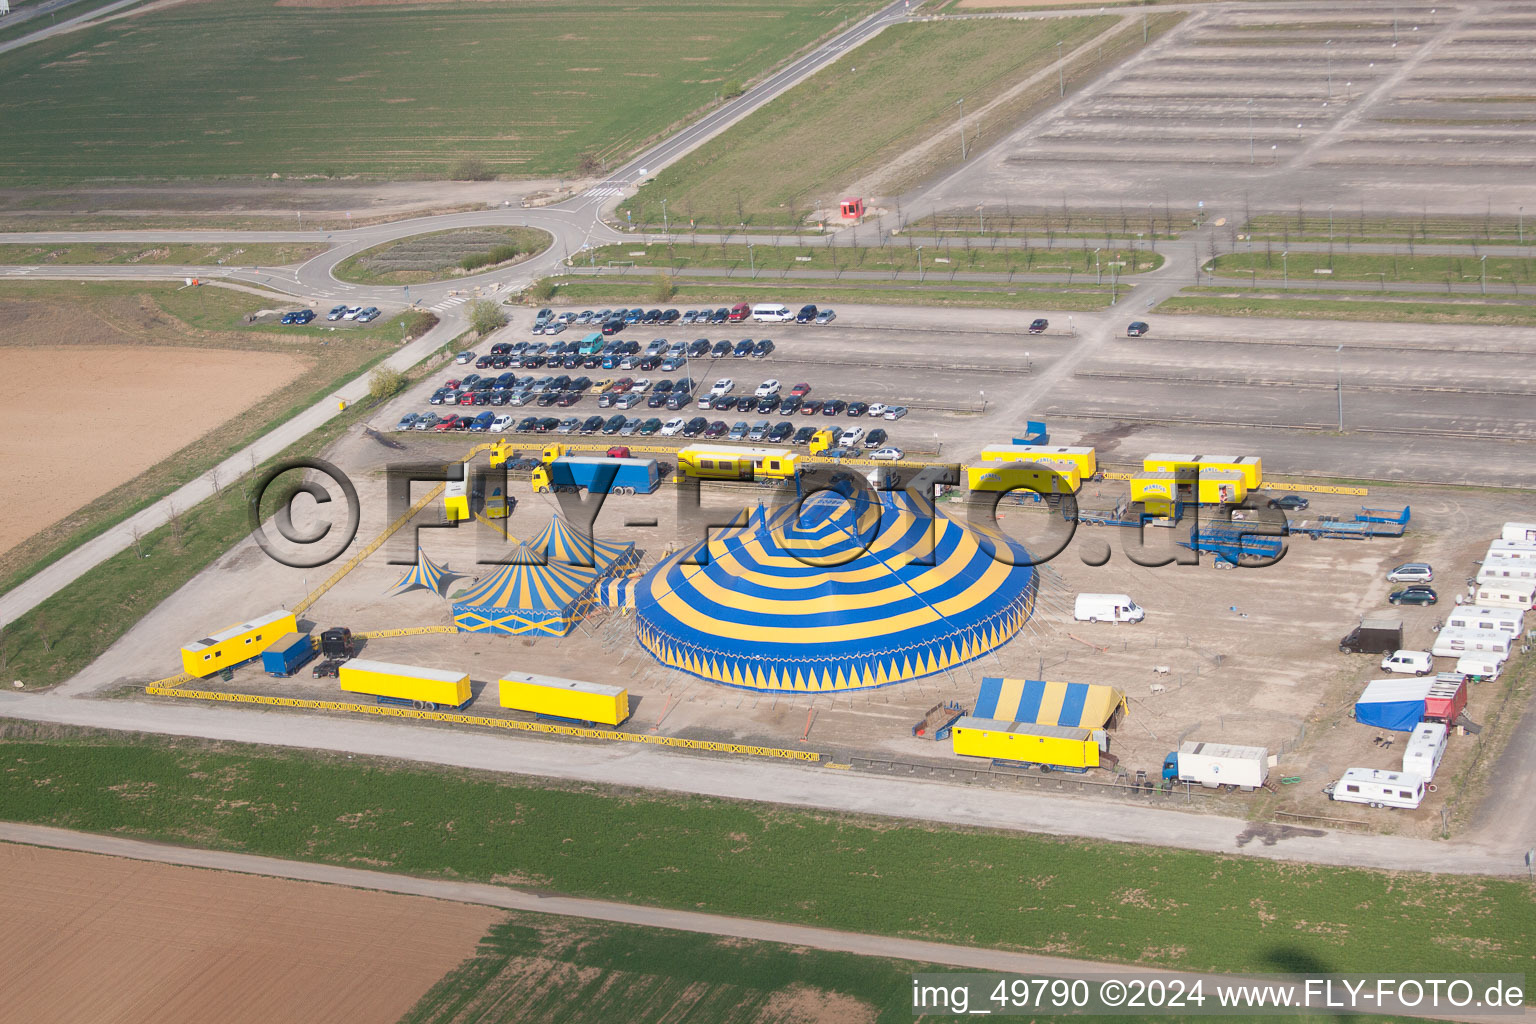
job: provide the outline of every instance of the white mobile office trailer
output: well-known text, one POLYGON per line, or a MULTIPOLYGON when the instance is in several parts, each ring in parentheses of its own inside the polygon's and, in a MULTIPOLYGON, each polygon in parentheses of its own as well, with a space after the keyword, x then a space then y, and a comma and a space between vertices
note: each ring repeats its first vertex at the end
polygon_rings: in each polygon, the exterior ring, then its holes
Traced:
POLYGON ((1376 769, 1349 768, 1340 779, 1326 787, 1324 792, 1335 801, 1365 804, 1372 807, 1417 808, 1422 801, 1426 788, 1426 781, 1417 774, 1376 769))
POLYGON ((1501 539, 1508 541, 1519 541, 1536 542, 1536 523, 1530 522, 1505 522, 1502 528, 1501 539))
POLYGON ((1496 580, 1477 584, 1474 594, 1474 600, 1477 606, 1507 607, 1528 610, 1536 606, 1536 580, 1511 580, 1496 580))
POLYGON ((1436 657, 1457 658, 1469 653, 1477 653, 1501 661, 1508 660, 1513 639, 1507 634, 1489 630, 1473 629, 1454 629, 1445 628, 1438 633, 1431 653, 1436 657))
POLYGON ((1126 594, 1101 594, 1085 593, 1077 595, 1074 614, 1076 620, 1094 622, 1102 621, 1119 622, 1138 622, 1144 618, 1146 612, 1126 594))
POLYGON ((1447 746, 1448 728, 1443 722, 1421 722, 1412 732, 1404 751, 1402 773, 1416 775, 1428 782, 1432 780, 1444 755, 1447 746))

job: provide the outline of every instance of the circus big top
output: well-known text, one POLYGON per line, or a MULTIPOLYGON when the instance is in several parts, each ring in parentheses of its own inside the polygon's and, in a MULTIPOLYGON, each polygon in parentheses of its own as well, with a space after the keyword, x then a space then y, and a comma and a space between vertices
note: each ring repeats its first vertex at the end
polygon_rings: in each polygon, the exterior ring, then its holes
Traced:
POLYGON ((774 511, 760 509, 747 524, 723 530, 665 560, 632 584, 629 595, 641 644, 662 663, 719 683, 756 689, 810 692, 881 686, 936 673, 979 657, 1005 644, 1030 617, 1038 576, 1024 548, 1001 534, 961 524, 904 491, 891 491, 851 501, 829 491, 774 511))

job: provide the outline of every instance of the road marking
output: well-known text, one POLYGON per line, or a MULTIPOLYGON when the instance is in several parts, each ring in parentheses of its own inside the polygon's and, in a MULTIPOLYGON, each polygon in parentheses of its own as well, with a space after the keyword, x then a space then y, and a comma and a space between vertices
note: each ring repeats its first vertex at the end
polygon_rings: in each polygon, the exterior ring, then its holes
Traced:
POLYGON ((620 186, 603 185, 594 187, 583 193, 583 196, 594 197, 608 197, 623 194, 624 189, 620 186))
POLYGON ((428 307, 431 311, 438 312, 445 311, 468 301, 469 296, 456 296, 444 300, 428 307))

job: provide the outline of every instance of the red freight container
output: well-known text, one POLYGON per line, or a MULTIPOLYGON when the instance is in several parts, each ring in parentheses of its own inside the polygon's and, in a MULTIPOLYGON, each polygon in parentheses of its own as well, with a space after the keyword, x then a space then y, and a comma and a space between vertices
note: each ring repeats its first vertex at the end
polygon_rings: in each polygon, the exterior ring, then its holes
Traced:
POLYGON ((1454 722, 1466 707, 1467 701, 1467 685, 1465 677, 1447 673, 1440 673, 1432 685, 1425 699, 1425 718, 1450 723, 1454 722))

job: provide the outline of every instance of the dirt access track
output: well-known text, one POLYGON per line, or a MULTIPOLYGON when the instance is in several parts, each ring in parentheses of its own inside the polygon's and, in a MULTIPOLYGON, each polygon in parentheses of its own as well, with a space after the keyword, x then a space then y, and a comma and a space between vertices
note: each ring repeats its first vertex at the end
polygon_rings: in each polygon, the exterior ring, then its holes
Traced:
POLYGON ((0 991, 5 992, 7 1021, 111 1021, 115 1024, 270 1024, 281 1021, 325 1021, 331 1024, 393 1024, 444 974, 473 953, 478 940, 501 914, 496 909, 421 898, 16 845, 0 845, 0 948, 0 991))

